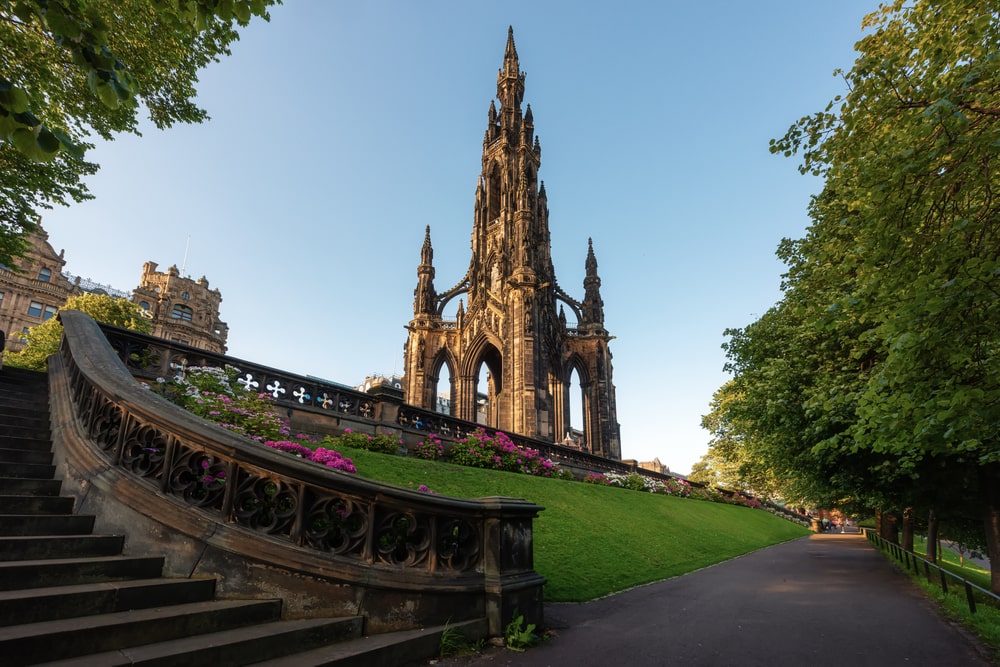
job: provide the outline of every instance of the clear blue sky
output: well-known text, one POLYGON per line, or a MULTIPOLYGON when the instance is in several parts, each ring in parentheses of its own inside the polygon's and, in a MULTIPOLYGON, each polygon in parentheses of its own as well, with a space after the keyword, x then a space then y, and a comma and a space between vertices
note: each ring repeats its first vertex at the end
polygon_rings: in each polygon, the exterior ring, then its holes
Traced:
POLYGON ((543 153, 540 175, 547 187, 555 275, 567 293, 581 300, 588 236, 594 240, 611 343, 624 457, 660 461, 683 474, 706 452, 710 435, 699 427, 714 392, 724 381, 723 329, 748 324, 777 301, 782 267, 773 254, 781 237, 800 237, 807 223, 807 204, 820 182, 797 173, 797 160, 770 155, 767 144, 801 116, 818 111, 845 87, 833 70, 851 68, 863 16, 878 6, 870 0, 663 2, 313 2, 290 1, 272 10, 272 22, 252 24, 228 58, 202 72, 198 98, 212 120, 99 145, 88 156, 103 166, 89 184, 97 200, 44 214, 52 246, 66 249, 67 271, 124 289, 137 287, 144 261, 182 265, 190 236, 185 272, 222 290, 222 319, 230 325, 229 354, 284 369, 356 385, 368 374, 399 372, 425 225, 431 225, 438 291, 457 283, 469 264, 475 184, 481 168, 482 141, 508 28, 511 24, 543 153))

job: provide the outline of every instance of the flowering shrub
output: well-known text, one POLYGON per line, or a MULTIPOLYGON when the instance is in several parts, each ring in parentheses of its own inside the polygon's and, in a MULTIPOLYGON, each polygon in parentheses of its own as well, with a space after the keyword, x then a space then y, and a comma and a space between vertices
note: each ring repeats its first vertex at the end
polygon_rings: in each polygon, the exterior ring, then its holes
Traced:
POLYGON ((213 488, 224 485, 226 481, 226 471, 219 469, 215 466, 212 458, 208 457, 201 461, 200 466, 204 472, 199 481, 207 487, 213 488))
POLYGON ((693 498, 715 502, 726 503, 727 499, 725 495, 715 489, 706 487, 700 487, 702 488, 693 489, 690 496, 693 498))
POLYGON ((755 509, 761 509, 765 507, 757 498, 749 497, 739 493, 734 493, 725 500, 730 504, 743 506, 755 509))
POLYGON ((421 484, 416 487, 415 488, 413 482, 409 482, 407 485, 409 489, 414 489, 417 491, 431 495, 439 495, 438 493, 426 485, 425 484, 421 484))
POLYGON ((498 432, 492 437, 482 427, 454 444, 449 457, 449 462, 474 467, 508 471, 547 477, 551 477, 558 472, 558 466, 548 459, 542 458, 538 450, 516 445, 505 433, 498 432))
POLYGON ((608 479, 604 474, 596 473, 589 473, 583 480, 584 483, 600 485, 606 486, 610 485, 610 481, 608 479))
POLYGON ((365 433, 355 432, 348 427, 340 436, 334 437, 328 436, 323 439, 323 444, 348 447, 381 453, 396 455, 404 442, 393 434, 382 434, 373 436, 365 433))
MULTIPOLYGON (((188 367, 186 372, 170 380, 158 379, 156 391, 169 400, 198 416, 269 447, 345 472, 357 473, 353 462, 336 451, 317 444, 310 436, 300 433, 293 437, 287 420, 280 417, 274 409, 270 395, 244 391, 235 381, 240 374, 239 369, 228 365, 224 368, 208 367, 188 367), (315 446, 305 446, 304 442, 315 446)), ((207 484, 225 484, 225 472, 211 472, 204 461, 201 466, 207 470, 202 481, 207 484)))
POLYGON ((690 484, 686 480, 678 478, 671 478, 665 482, 665 493, 680 497, 689 497, 691 490, 690 484))
POLYGON ((250 393, 234 388, 235 380, 241 372, 233 366, 226 366, 225 368, 205 367, 191 367, 183 374, 169 380, 158 379, 157 391, 170 401, 206 420, 262 443, 268 440, 276 440, 290 435, 288 424, 275 411, 269 395, 250 393))
POLYGON ((413 455, 417 458, 434 461, 443 457, 444 453, 444 448, 441 439, 435 434, 429 434, 426 439, 414 447, 412 451, 413 455))
POLYGON ((356 474, 357 470, 350 458, 344 457, 337 451, 320 446, 314 450, 299 443, 285 440, 286 441, 267 441, 263 443, 267 446, 307 460, 313 461, 340 471, 356 474))

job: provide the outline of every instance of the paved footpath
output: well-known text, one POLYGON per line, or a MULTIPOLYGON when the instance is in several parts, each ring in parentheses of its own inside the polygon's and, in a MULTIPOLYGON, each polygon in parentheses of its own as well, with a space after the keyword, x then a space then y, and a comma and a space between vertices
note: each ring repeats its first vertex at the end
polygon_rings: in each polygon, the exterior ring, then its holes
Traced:
POLYGON ((438 665, 545 667, 582 666, 729 666, 884 667, 896 665, 938 667, 992 665, 991 655, 962 629, 944 620, 916 587, 858 533, 817 534, 761 550, 699 571, 588 603, 547 605, 546 624, 555 631, 555 637, 523 653, 495 649, 473 659, 438 661, 438 665))

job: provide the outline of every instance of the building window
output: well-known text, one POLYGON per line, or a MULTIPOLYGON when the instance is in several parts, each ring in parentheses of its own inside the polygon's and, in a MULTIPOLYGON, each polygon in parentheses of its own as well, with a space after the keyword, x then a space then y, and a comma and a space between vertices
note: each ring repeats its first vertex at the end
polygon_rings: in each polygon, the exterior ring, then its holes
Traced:
POLYGON ((187 306, 182 304, 178 304, 174 306, 171 316, 174 319, 186 320, 187 321, 192 321, 193 317, 193 310, 187 306))
POLYGON ((49 283, 51 279, 51 270, 48 268, 42 268, 39 273, 38 279, 43 282, 49 283))
POLYGON ((44 309, 43 316, 43 320, 47 320, 55 316, 58 310, 58 308, 54 306, 47 305, 44 309))
POLYGON ((181 295, 182 299, 187 300, 191 299, 190 298, 190 296, 188 292, 183 292, 181 295))
POLYGON ((0 292, 0 308, 2 308, 3 304, 4 293, 2 292, 0 292))
POLYGON ((28 315, 35 317, 41 317, 43 310, 43 304, 33 301, 29 303, 28 315))
POLYGON ((149 302, 145 301, 140 301, 139 304, 140 307, 145 310, 151 310, 151 308, 149 302))

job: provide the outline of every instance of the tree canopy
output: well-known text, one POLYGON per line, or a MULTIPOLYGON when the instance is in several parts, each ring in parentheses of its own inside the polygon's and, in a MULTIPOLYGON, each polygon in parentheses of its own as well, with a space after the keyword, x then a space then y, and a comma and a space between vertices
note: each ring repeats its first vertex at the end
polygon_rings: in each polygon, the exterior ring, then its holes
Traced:
POLYGON ((861 503, 870 507, 944 509, 984 516, 995 555, 1000 543, 1000 191, 1000 2, 977 0, 897 0, 865 18, 866 36, 856 44, 857 61, 843 76, 848 90, 821 112, 801 119, 770 146, 773 153, 802 156, 800 171, 822 177, 823 187, 808 209, 811 222, 804 239, 783 241, 778 253, 787 266, 781 302, 755 323, 730 331, 726 348, 739 397, 720 422, 739 431, 746 449, 798 492, 808 492, 815 502, 861 503), (978 493, 974 508, 958 487, 978 493))
MULTIPOLYGON (((140 306, 122 298, 117 298, 104 294, 84 293, 76 296, 69 297, 60 310, 76 310, 84 312, 99 322, 105 323, 146 334, 151 332, 152 326, 144 311, 140 306)), ((30 329, 26 335, 26 346, 18 352, 4 351, 4 362, 9 365, 34 370, 45 370, 49 356, 58 352, 63 332, 63 327, 57 318, 53 317, 30 329)))
POLYGON ((254 15, 268 19, 267 9, 275 0, 15 0, 0 3, 0 263, 9 264, 11 257, 25 251, 25 233, 35 226, 39 210, 91 197, 81 178, 96 172, 97 165, 83 158, 93 135, 109 140, 121 132, 139 134, 140 107, 160 130, 178 122, 193 123, 205 120, 208 114, 193 102, 198 69, 230 52, 229 47, 238 37, 237 26, 246 26, 254 15))

